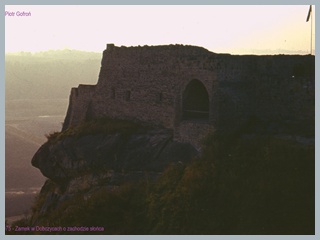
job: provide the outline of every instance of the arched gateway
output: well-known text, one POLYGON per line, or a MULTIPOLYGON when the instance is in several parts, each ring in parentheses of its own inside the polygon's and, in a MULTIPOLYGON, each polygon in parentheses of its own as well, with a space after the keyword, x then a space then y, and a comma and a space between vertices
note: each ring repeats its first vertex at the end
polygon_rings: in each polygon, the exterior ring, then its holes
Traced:
POLYGON ((184 91, 182 97, 182 114, 183 112, 182 119, 185 120, 193 120, 191 119, 208 120, 209 118, 209 96, 207 91, 206 88, 201 81, 194 79, 189 82, 184 91))

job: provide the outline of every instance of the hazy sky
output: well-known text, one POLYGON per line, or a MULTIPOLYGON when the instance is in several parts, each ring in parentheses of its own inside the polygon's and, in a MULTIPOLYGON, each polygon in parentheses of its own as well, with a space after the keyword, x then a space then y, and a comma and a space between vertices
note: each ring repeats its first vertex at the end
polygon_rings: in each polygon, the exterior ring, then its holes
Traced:
MULTIPOLYGON (((5 16, 5 52, 30 51, 42 51, 52 49, 74 49, 99 52, 103 51, 107 43, 113 43, 118 46, 123 45, 127 46, 148 45, 181 44, 195 45, 204 47, 211 51, 219 53, 248 54, 262 54, 291 53, 306 54, 310 53, 311 21, 306 22, 309 5, 244 6, 224 6, 220 5, 192 6, 109 6, 8 6, 4 9, 9 12, 13 12, 15 16, 5 16), (17 12, 31 13, 31 16, 17 16, 17 12)), ((313 7, 313 17, 316 15, 313 7)))

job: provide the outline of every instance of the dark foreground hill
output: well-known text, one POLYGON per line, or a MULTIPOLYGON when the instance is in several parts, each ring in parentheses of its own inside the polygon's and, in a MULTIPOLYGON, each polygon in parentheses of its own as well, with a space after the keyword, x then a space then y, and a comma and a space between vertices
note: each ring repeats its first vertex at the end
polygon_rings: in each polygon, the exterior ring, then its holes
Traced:
POLYGON ((48 179, 44 185, 33 207, 33 217, 20 220, 14 225, 23 226, 48 226, 36 232, 29 230, 23 233, 31 234, 228 234, 315 234, 315 206, 314 143, 305 138, 264 134, 257 135, 243 131, 227 135, 217 132, 208 135, 204 142, 201 156, 190 144, 183 144, 172 141, 170 132, 164 129, 144 127, 128 122, 104 120, 99 121, 95 120, 78 127, 48 136, 48 142, 43 145, 34 156, 32 162, 48 179))

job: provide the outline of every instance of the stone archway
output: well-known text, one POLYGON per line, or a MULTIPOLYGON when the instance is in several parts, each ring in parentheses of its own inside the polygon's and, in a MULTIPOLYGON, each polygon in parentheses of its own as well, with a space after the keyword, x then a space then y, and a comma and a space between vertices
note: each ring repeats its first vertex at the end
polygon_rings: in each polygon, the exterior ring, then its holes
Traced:
POLYGON ((206 88, 201 81, 194 79, 189 82, 184 91, 182 95, 182 119, 185 120, 199 119, 202 120, 209 120, 209 96, 207 91, 206 88))

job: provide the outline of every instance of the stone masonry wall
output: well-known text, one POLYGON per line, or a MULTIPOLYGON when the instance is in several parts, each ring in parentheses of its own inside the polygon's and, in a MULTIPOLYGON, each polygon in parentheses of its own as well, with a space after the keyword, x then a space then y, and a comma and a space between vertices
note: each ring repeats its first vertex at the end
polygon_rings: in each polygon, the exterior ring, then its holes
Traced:
POLYGON ((79 124, 84 121, 88 120, 91 116, 90 117, 91 111, 91 102, 93 98, 95 87, 94 85, 79 85, 78 88, 72 88, 69 100, 69 104, 66 117, 63 126, 62 130, 64 130, 71 126, 75 126, 79 124))
POLYGON ((314 127, 315 91, 315 79, 314 56, 300 56, 278 55, 276 56, 227 56, 221 61, 224 71, 219 72, 219 111, 220 127, 233 125, 236 122, 240 123, 251 117, 259 118, 263 120, 274 121, 298 122, 308 124, 314 127))
POLYGON ((314 78, 314 56, 293 56, 289 55, 263 56, 241 56, 225 54, 216 54, 200 47, 176 45, 147 47, 117 47, 112 44, 108 44, 102 58, 100 73, 97 85, 93 86, 80 85, 71 91, 69 108, 63 129, 91 118, 107 116, 113 118, 127 119, 146 122, 166 127, 174 130, 175 139, 179 141, 187 141, 199 146, 200 138, 212 128, 231 129, 253 117, 269 121, 282 121, 297 122, 314 126, 314 78), (209 117, 204 123, 184 121, 183 116, 183 95, 188 84, 195 79, 200 81, 208 92, 209 100, 209 117))
POLYGON ((95 112, 103 113, 113 117, 121 117, 129 119, 137 119, 163 125, 169 128, 173 128, 175 123, 179 118, 181 91, 192 79, 201 79, 208 92, 212 92, 215 81, 214 62, 208 62, 210 68, 203 68, 204 62, 213 54, 202 48, 195 47, 173 46, 161 46, 159 47, 136 47, 138 48, 114 47, 106 50, 103 57, 101 72, 97 86, 96 98, 94 100, 94 104, 95 112), (106 99, 109 104, 105 104, 106 99))

